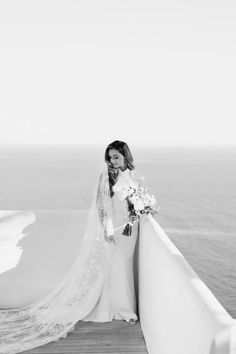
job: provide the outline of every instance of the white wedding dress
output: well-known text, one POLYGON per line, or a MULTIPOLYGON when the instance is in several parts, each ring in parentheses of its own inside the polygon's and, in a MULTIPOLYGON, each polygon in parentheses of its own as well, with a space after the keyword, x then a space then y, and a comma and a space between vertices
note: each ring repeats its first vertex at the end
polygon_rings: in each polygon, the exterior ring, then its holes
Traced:
POLYGON ((114 232, 115 243, 113 247, 111 260, 106 272, 103 288, 95 307, 92 310, 86 317, 81 320, 85 321, 106 322, 114 319, 127 320, 132 318, 138 320, 136 306, 137 306, 135 294, 133 263, 133 257, 139 228, 138 221, 133 225, 131 236, 125 236, 121 234, 127 222, 128 209, 126 200, 120 200, 120 192, 124 186, 128 186, 137 187, 137 182, 131 178, 132 173, 128 168, 124 171, 119 170, 118 180, 113 187, 114 194, 112 198, 112 225, 114 232))

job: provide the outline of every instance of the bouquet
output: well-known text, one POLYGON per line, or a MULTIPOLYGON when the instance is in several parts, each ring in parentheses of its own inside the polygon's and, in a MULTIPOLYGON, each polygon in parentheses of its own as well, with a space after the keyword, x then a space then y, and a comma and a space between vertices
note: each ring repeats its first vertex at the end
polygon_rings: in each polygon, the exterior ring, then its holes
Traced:
POLYGON ((154 195, 150 195, 148 192, 147 187, 144 188, 140 186, 136 188, 129 186, 130 187, 125 187, 121 190, 120 195, 120 200, 127 200, 128 206, 128 222, 125 227, 122 234, 126 236, 130 236, 132 232, 132 226, 139 218, 140 214, 150 214, 154 216, 160 208, 153 207, 156 203, 156 199, 154 195))

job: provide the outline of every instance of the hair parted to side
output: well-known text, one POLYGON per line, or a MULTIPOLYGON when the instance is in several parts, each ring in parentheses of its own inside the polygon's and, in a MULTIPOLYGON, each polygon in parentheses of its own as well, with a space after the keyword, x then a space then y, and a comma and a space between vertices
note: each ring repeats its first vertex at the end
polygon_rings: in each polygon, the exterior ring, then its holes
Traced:
POLYGON ((105 161, 108 165, 109 166, 111 165, 110 161, 109 152, 110 149, 115 149, 119 151, 124 157, 125 159, 126 167, 130 169, 131 170, 133 170, 135 167, 133 163, 133 158, 127 143, 126 143, 122 141, 116 140, 114 141, 108 145, 105 151, 105 161))
POLYGON ((110 161, 109 150, 114 149, 118 150, 124 157, 126 168, 128 168, 132 171, 135 167, 133 163, 133 158, 127 143, 126 143, 122 141, 116 140, 114 141, 108 145, 105 151, 105 162, 107 163, 108 167, 109 182, 110 192, 111 198, 114 194, 112 187, 116 182, 118 175, 118 170, 115 170, 112 166, 111 162, 110 161))

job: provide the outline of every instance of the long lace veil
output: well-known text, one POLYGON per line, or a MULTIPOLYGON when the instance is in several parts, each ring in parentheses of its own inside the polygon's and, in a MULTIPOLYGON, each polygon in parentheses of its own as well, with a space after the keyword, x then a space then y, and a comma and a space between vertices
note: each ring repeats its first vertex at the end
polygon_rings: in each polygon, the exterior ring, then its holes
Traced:
POLYGON ((67 275, 59 285, 50 293, 45 297, 39 301, 20 308, 8 309, 0 310, 0 354, 12 354, 43 345, 49 342, 57 340, 62 337, 66 337, 67 333, 73 331, 76 322, 84 318, 93 309, 101 291, 104 277, 110 262, 114 245, 112 242, 107 242, 105 235, 109 235, 109 225, 111 225, 111 202, 109 186, 107 165, 104 163, 99 173, 93 195, 90 209, 88 215, 87 224, 79 253, 73 265, 67 275))

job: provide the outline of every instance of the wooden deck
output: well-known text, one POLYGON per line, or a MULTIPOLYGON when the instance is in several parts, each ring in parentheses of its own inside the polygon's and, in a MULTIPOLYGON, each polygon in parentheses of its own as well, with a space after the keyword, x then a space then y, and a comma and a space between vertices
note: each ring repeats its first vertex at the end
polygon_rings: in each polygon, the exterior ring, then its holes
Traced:
POLYGON ((105 353, 114 354, 131 353, 135 354, 138 353, 148 353, 146 347, 141 327, 139 321, 134 325, 130 325, 122 320, 113 320, 112 322, 100 323, 79 321, 76 325, 74 331, 69 333, 66 338, 63 338, 58 341, 49 343, 43 346, 22 352, 22 354, 54 354, 61 353, 59 354, 80 353, 105 353))

